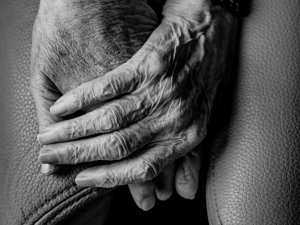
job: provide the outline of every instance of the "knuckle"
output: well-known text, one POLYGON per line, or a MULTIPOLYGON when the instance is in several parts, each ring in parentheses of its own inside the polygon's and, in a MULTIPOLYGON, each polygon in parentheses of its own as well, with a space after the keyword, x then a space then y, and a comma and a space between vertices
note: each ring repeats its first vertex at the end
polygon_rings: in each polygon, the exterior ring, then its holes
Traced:
POLYGON ((80 163, 79 157, 78 155, 80 147, 74 144, 69 144, 71 145, 68 145, 65 151, 63 162, 66 162, 70 164, 75 164, 80 163))
POLYGON ((75 105, 80 108, 82 108, 89 104, 92 100, 94 97, 94 91, 93 89, 88 87, 87 85, 83 85, 77 89, 78 90, 70 93, 71 95, 72 93, 75 100, 75 105))
POLYGON ((66 94, 69 95, 73 102, 73 103, 76 107, 81 109, 88 105, 93 103, 96 102, 96 99, 95 99, 97 95, 95 85, 89 82, 84 84, 83 84, 75 89, 66 94))
POLYGON ((68 139, 72 139, 80 136, 85 134, 85 129, 81 129, 81 124, 79 120, 80 119, 75 119, 68 121, 66 127, 64 129, 64 136, 68 139))
POLYGON ((103 111, 102 121, 101 123, 103 127, 102 130, 108 132, 118 128, 122 126, 122 117, 120 111, 120 106, 114 105, 105 109, 104 113, 103 111))
POLYGON ((189 129, 187 142, 192 146, 195 147, 203 140, 206 135, 207 131, 206 125, 203 124, 203 125, 199 127, 200 126, 193 126, 189 129))
POLYGON ((147 160, 143 160, 142 163, 141 168, 141 172, 140 177, 141 181, 147 181, 151 180, 158 175, 158 171, 155 166, 155 165, 150 162, 147 160))
POLYGON ((102 177, 102 179, 99 179, 95 180, 96 186, 100 187, 109 188, 116 186, 116 177, 114 173, 109 171, 107 171, 107 173, 106 171, 102 177))
POLYGON ((147 56, 142 58, 137 66, 136 72, 141 75, 152 77, 160 73, 164 73, 166 68, 168 64, 166 60, 168 60, 158 51, 152 46, 146 46, 148 52, 147 56))
POLYGON ((66 149, 65 160, 64 158, 65 162, 66 162, 70 164, 78 164, 83 162, 87 162, 94 161, 96 156, 95 153, 94 149, 92 145, 84 144, 69 144, 66 149))
POLYGON ((118 94, 121 84, 122 81, 118 77, 114 76, 111 75, 109 78, 103 80, 105 81, 102 84, 101 93, 104 98, 107 98, 115 96, 117 94, 118 94))
POLYGON ((118 160, 123 158, 129 155, 130 150, 129 145, 123 133, 119 131, 116 131, 114 135, 112 146, 114 147, 110 148, 112 152, 111 151, 113 158, 118 160))
POLYGON ((67 124, 64 129, 64 134, 67 139, 72 139, 76 138, 83 137, 95 134, 100 130, 99 125, 101 124, 99 121, 99 117, 97 114, 91 113, 86 117, 81 117, 68 121, 67 124))
POLYGON ((99 177, 101 177, 101 179, 97 179, 97 186, 106 188, 110 188, 130 183, 130 179, 128 179, 129 175, 128 172, 126 173, 122 176, 119 175, 121 174, 117 171, 111 170, 104 170, 99 173, 101 173, 99 177))

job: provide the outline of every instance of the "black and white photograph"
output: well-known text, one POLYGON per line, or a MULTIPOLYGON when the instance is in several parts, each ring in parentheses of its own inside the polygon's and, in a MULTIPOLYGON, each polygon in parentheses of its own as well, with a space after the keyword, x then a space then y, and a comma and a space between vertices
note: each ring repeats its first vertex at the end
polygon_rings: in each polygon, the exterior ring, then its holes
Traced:
POLYGON ((264 225, 300 225, 300 0, 32 0, 0 0, 0 225, 264 225))

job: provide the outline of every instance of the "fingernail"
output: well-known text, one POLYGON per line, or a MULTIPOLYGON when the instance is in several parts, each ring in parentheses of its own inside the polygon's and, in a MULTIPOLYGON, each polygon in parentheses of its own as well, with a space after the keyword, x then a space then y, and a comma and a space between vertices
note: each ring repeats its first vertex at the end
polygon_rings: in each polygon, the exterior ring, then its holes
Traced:
POLYGON ((37 136, 37 140, 40 145, 43 145, 42 140, 42 138, 43 134, 48 132, 48 130, 44 128, 45 129, 40 130, 39 134, 37 136))
POLYGON ((37 136, 37 140, 40 145, 43 145, 44 141, 44 136, 45 136, 43 132, 42 134, 38 134, 37 136))
POLYGON ((37 135, 37 139, 40 144, 43 145, 49 144, 54 142, 57 141, 57 132, 55 128, 56 127, 52 127, 50 128, 46 131, 37 135))
POLYGON ((79 174, 75 179, 76 184, 81 187, 93 187, 95 186, 91 179, 88 177, 84 175, 79 174))
POLYGON ((145 211, 147 211, 153 208, 155 204, 155 199, 154 197, 151 197, 144 199, 141 204, 141 208, 145 211))
POLYGON ((165 201, 169 199, 172 195, 173 194, 172 191, 168 192, 157 191, 156 194, 158 199, 162 201, 165 201))
POLYGON ((41 154, 40 154, 38 158, 41 163, 59 163, 59 159, 57 154, 51 150, 49 150, 43 149, 41 154))
POLYGON ((47 144, 47 140, 48 138, 46 137, 50 135, 48 135, 49 131, 46 132, 44 132, 37 135, 37 140, 40 145, 47 144))
POLYGON ((50 106, 50 112, 51 114, 60 116, 65 114, 67 111, 67 109, 64 103, 62 102, 64 101, 60 101, 56 102, 51 108, 50 106))
POLYGON ((40 140, 40 134, 37 135, 37 140, 40 145, 42 145, 41 141, 40 140))
POLYGON ((48 164, 41 164, 41 173, 47 175, 51 173, 52 171, 52 166, 48 164))

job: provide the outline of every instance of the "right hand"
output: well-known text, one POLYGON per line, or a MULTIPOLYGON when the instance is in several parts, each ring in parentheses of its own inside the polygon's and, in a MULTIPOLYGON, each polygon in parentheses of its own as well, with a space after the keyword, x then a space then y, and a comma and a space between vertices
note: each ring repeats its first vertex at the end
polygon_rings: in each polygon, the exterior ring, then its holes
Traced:
MULTIPOLYGON (((32 72, 31 83, 32 91, 35 101, 40 133, 46 126, 59 122, 65 118, 50 115, 49 109, 61 95, 87 81, 103 75, 123 63, 129 58, 141 47, 157 24, 156 13, 142 0, 131 0, 122 5, 121 1, 111 0, 102 1, 97 4, 86 0, 82 0, 82 5, 74 4, 70 1, 56 0, 50 1, 42 0, 34 27, 33 35, 31 68, 32 72)), ((139 184, 129 185, 132 194, 138 206, 146 210, 152 207, 155 201, 155 192, 159 199, 164 200, 171 196, 174 184, 174 165, 163 172, 157 180, 139 184)), ((176 182, 180 185, 176 190, 184 197, 191 197, 185 193, 188 189, 179 187, 193 187, 192 193, 196 193, 195 180, 188 182, 176 182)), ((49 174, 55 172, 56 168, 48 165, 42 165, 42 172, 49 174)), ((179 175, 178 181, 186 180, 184 168, 179 175)), ((89 111, 93 109, 85 109, 89 111)))

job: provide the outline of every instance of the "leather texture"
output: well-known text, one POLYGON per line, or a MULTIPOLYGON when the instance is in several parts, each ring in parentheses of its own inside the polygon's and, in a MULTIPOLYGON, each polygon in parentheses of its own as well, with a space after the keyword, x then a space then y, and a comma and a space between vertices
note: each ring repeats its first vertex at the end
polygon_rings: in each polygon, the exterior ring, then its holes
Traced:
POLYGON ((235 96, 229 101, 224 101, 216 113, 216 119, 213 124, 214 138, 211 138, 212 146, 206 192, 207 198, 207 209, 211 225, 246 225, 255 224, 259 225, 276 224, 285 225, 300 224, 300 48, 300 22, 300 0, 283 1, 279 0, 252 0, 250 13, 243 21, 240 40, 240 52, 238 58, 239 67, 237 77, 232 80, 228 88, 229 94, 235 96))
MULTIPOLYGON (((238 76, 233 79, 228 96, 234 95, 233 101, 223 101, 218 109, 210 129, 214 136, 209 138, 212 145, 207 183, 207 209, 211 224, 299 224, 300 218, 300 126, 299 111, 300 107, 299 44, 299 0, 282 1, 278 0, 253 0, 250 15, 245 18, 241 35, 238 76)), ((2 0, 0 9, 1 23, 1 37, 7 36, 7 42, 1 41, 1 68, 0 97, 1 103, 0 156, 0 224, 18 225, 23 224, 101 224, 106 213, 104 205, 109 205, 111 195, 102 189, 81 189, 76 187, 72 179, 79 169, 68 167, 58 176, 47 177, 40 174, 37 158, 40 147, 36 141, 37 126, 33 103, 29 88, 29 67, 31 35, 31 29, 38 6, 38 0, 2 0)))

